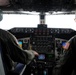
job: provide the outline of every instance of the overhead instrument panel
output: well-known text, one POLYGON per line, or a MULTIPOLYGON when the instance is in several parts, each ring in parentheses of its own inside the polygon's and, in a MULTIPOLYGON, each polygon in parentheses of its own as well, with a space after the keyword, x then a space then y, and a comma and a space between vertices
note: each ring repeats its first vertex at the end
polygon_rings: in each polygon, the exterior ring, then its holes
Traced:
POLYGON ((61 12, 65 11, 67 12, 71 11, 69 12, 74 11, 76 10, 75 8, 76 6, 76 0, 0 0, 0 9, 10 11, 10 10, 13 11, 22 11, 20 10, 27 11, 32 11, 43 12, 56 11, 63 11, 61 12))

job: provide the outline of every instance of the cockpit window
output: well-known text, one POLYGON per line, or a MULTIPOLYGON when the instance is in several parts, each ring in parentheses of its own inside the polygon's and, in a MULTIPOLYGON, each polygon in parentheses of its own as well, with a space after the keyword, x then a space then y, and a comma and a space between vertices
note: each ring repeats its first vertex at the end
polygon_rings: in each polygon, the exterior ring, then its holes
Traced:
MULTIPOLYGON (((38 14, 36 15, 37 14, 33 15, 17 14, 3 14, 3 19, 4 20, 0 21, 0 28, 5 29, 10 29, 14 27, 37 27, 38 24, 40 24, 40 19, 38 14)), ((46 15, 45 18, 45 24, 47 24, 47 27, 56 28, 71 28, 76 30, 76 22, 74 21, 75 15, 71 14, 73 15, 46 15)))

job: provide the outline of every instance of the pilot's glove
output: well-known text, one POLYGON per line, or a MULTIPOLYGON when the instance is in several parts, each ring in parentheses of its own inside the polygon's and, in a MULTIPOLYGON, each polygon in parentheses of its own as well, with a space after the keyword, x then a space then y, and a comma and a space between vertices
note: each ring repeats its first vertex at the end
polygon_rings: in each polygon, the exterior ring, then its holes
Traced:
POLYGON ((32 59, 33 61, 34 57, 39 55, 36 51, 32 50, 24 50, 26 53, 27 51, 28 57, 27 63, 29 64, 31 61, 32 59))

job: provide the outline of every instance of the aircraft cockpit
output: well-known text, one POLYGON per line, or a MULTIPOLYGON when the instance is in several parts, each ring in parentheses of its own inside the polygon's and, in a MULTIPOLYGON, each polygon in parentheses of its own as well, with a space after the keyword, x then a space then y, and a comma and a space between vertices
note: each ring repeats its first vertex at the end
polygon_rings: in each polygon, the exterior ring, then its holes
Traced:
MULTIPOLYGON (((27 65, 23 72, 25 73, 21 74, 22 75, 59 75, 57 74, 60 69, 60 65, 62 64, 62 60, 65 52, 63 48, 64 44, 72 37, 75 35, 76 35, 76 26, 75 28, 76 20, 76 0, 0 0, 0 28, 2 28, 8 31, 14 35, 18 40, 18 42, 20 46, 23 50, 27 50, 31 49, 34 50, 39 53, 39 56, 34 58, 29 65, 27 65)), ((75 73, 71 74, 74 75, 74 74, 75 73)))

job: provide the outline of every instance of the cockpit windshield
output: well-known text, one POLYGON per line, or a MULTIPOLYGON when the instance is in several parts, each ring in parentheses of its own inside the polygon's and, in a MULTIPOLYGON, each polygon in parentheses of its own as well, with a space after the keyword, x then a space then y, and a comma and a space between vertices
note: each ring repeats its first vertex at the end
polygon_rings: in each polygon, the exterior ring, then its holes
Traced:
MULTIPOLYGON (((28 14, 30 15, 24 14, 3 14, 3 19, 4 20, 0 21, 0 28, 5 29, 10 29, 14 27, 37 27, 38 24, 40 24, 40 19, 38 14, 28 14)), ((67 15, 69 14, 63 15, 65 14, 59 15, 48 15, 48 13, 45 17, 45 24, 47 24, 47 27, 54 28, 70 28, 76 30, 76 23, 74 19, 75 19, 75 15, 73 14, 67 15)))

